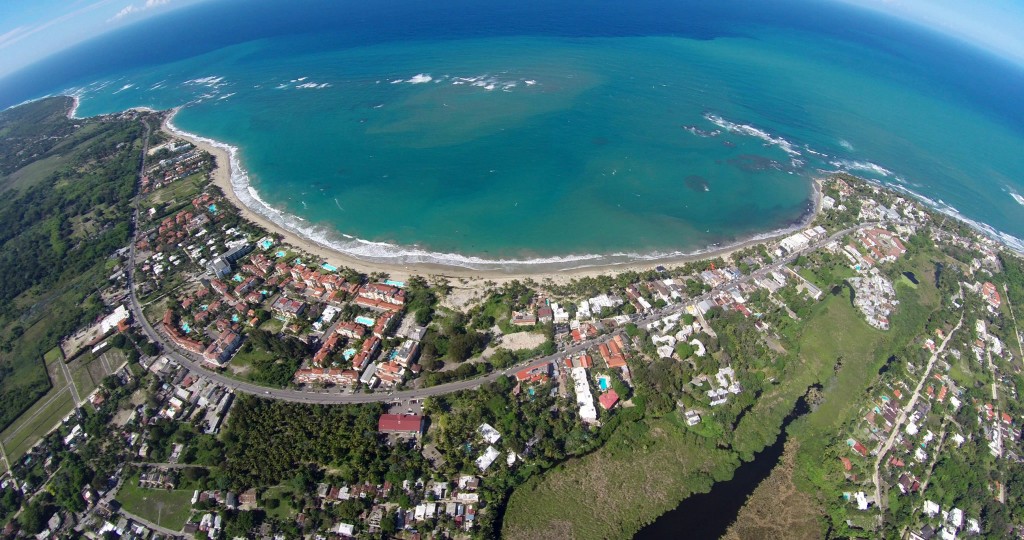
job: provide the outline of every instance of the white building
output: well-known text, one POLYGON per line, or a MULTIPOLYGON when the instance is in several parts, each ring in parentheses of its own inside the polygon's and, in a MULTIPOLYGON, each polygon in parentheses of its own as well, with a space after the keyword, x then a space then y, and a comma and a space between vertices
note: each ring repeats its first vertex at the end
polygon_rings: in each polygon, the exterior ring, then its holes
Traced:
POLYGON ((597 421, 597 412, 589 384, 586 368, 576 367, 569 370, 574 383, 574 388, 581 418, 584 422, 592 423, 597 421))

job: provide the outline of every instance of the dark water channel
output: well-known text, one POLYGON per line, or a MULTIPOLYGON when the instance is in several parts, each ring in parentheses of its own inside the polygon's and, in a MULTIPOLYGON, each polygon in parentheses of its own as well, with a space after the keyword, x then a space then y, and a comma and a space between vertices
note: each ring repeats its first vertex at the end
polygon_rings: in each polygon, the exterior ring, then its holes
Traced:
POLYGON ((790 423, 810 410, 805 398, 801 397, 782 424, 782 430, 774 443, 755 455, 752 461, 744 463, 737 468, 731 480, 716 483, 708 493, 694 495, 682 501, 678 507, 664 514, 636 534, 633 540, 694 539, 719 539, 734 521, 747 499, 778 463, 783 452, 786 439, 786 429, 790 423))

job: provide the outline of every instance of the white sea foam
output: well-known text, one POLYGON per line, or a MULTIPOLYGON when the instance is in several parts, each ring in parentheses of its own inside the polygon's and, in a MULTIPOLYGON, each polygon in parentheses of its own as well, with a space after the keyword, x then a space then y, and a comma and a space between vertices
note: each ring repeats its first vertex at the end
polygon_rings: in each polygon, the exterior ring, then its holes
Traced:
POLYGON ((761 129, 750 125, 738 124, 727 120, 717 115, 706 113, 704 118, 716 125, 728 131, 744 135, 756 137, 764 140, 767 144, 776 146, 792 156, 800 156, 801 154, 791 142, 781 137, 776 137, 761 129))
POLYGON ((887 178, 895 176, 893 172, 877 164, 867 161, 848 160, 840 159, 829 162, 834 166, 845 171, 856 171, 869 172, 877 174, 887 178))
MULTIPOLYGON (((395 264, 431 264, 480 270, 497 270, 510 271, 536 269, 556 269, 567 270, 610 265, 627 265, 631 263, 674 259, 685 256, 697 256, 713 252, 721 248, 718 244, 696 251, 666 251, 646 253, 622 252, 607 254, 577 254, 523 259, 507 258, 492 259, 462 254, 430 251, 418 246, 404 246, 386 242, 372 241, 337 232, 323 226, 310 224, 307 220, 275 208, 261 198, 257 190, 252 186, 247 172, 242 166, 237 147, 178 129, 172 122, 173 114, 166 124, 170 131, 199 140, 228 152, 230 164, 230 179, 232 190, 245 206, 269 220, 311 242, 356 258, 372 262, 395 264)), ((901 186, 894 187, 932 204, 936 208, 968 223, 998 239, 1019 252, 1024 252, 1024 241, 963 216, 949 205, 932 201, 901 186)), ((754 235, 742 241, 761 241, 804 228, 804 222, 785 228, 754 235)))
POLYGON ((125 84, 119 89, 113 92, 112 94, 117 94, 132 88, 136 85, 132 84, 125 84))
POLYGON ((1024 206, 1024 197, 1011 187, 1007 186, 1006 190, 1011 197, 1020 205, 1024 206))
MULTIPOLYGON (((975 220, 966 216, 953 206, 940 199, 933 199, 909 188, 904 183, 887 183, 871 178, 864 178, 864 180, 884 188, 895 190, 915 199, 932 209, 963 222, 983 234, 1003 244, 1017 253, 1024 254, 1024 240, 1005 232, 998 230, 986 223, 975 220)), ((825 172, 847 172, 840 168, 836 171, 822 171, 825 172)), ((909 184, 919 186, 919 184, 909 184)))
MULTIPOLYGON (((302 218, 285 212, 273 207, 261 198, 258 192, 249 182, 249 176, 240 163, 238 147, 181 130, 172 124, 173 117, 166 122, 169 131, 198 140, 227 151, 229 155, 232 190, 246 207, 284 228, 314 243, 366 261, 395 264, 432 264, 481 270, 502 270, 509 271, 544 268, 575 269, 608 265, 624 265, 636 262, 663 260, 690 255, 698 255, 720 249, 716 246, 691 252, 675 251, 645 253, 623 252, 608 254, 580 254, 522 259, 489 259, 477 256, 432 251, 416 246, 403 246, 385 242, 365 240, 348 234, 335 232, 325 227, 310 224, 302 218)), ((748 240, 767 239, 800 227, 795 226, 785 229, 756 235, 748 240)))
POLYGON ((404 82, 404 80, 400 79, 396 79, 391 81, 390 80, 390 84, 400 84, 404 82))
POLYGON ((231 93, 225 94, 221 96, 218 97, 218 100, 225 100, 237 94, 233 92, 231 93))
POLYGON ((205 77, 187 80, 184 84, 189 85, 195 85, 212 87, 216 87, 221 85, 225 77, 219 76, 209 76, 205 77))
POLYGON ((421 73, 414 76, 407 81, 406 82, 413 84, 419 84, 428 83, 434 79, 428 74, 421 73))
POLYGON ((840 146, 849 151, 854 151, 854 149, 853 145, 849 142, 843 139, 840 139, 839 142, 840 146))
POLYGON ((332 85, 328 83, 324 83, 309 82, 297 85, 295 88, 300 89, 320 89, 327 88, 332 85))

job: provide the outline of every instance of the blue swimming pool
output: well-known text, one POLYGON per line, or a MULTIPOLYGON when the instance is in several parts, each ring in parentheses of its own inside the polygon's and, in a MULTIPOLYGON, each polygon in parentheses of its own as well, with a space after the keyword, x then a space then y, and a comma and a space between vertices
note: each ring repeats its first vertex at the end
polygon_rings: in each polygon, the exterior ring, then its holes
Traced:
POLYGON ((398 281, 389 279, 384 281, 385 284, 388 285, 400 288, 404 288, 404 282, 402 281, 398 281))
POLYGON ((351 359, 357 352, 357 350, 353 348, 349 348, 351 349, 345 349, 342 353, 343 356, 345 360, 351 360, 351 359))
POLYGON ((337 267, 334 266, 328 263, 323 263, 322 266, 323 269, 329 271, 329 272, 333 272, 337 270, 337 267))
POLYGON ((375 323, 374 319, 368 317, 362 316, 358 316, 353 320, 357 323, 369 327, 374 325, 375 323))
POLYGON ((607 391, 610 386, 610 382, 607 376, 598 377, 598 385, 602 391, 607 391))

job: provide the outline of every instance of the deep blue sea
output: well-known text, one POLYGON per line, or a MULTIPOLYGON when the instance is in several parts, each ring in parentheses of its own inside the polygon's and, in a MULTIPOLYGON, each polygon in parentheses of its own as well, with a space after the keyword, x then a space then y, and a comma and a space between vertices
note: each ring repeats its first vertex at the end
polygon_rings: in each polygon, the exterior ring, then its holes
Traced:
POLYGON ((80 96, 79 117, 138 107, 182 108, 173 121, 177 128, 233 146, 247 175, 236 175, 236 187, 251 206, 311 238, 360 257, 391 262, 436 262, 477 267, 541 264, 567 267, 687 253, 784 228, 799 220, 807 210, 812 176, 844 169, 910 191, 1019 247, 1024 233, 1024 105, 1024 69, 929 32, 840 5, 817 1, 533 1, 510 3, 452 1, 324 2, 258 2, 219 0, 170 13, 85 44, 0 82, 0 107, 54 92, 80 96))

